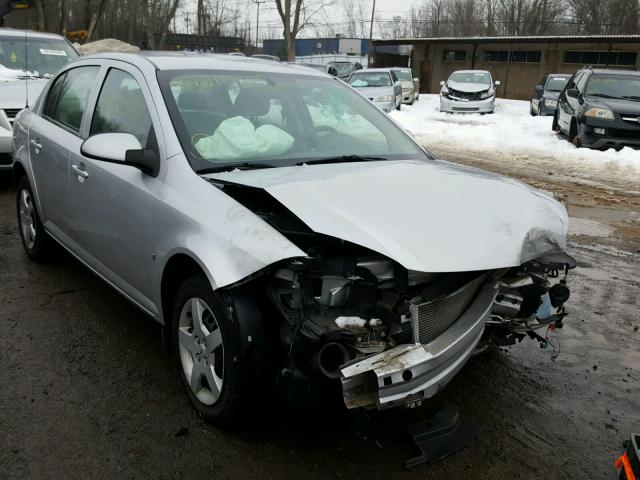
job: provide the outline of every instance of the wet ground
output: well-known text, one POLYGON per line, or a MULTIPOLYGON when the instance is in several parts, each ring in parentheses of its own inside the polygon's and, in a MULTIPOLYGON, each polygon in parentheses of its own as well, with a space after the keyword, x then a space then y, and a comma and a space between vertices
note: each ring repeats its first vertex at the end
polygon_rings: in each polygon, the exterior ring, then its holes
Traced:
MULTIPOLYGON (((612 463, 630 433, 640 431, 640 258, 633 234, 604 233, 600 225, 610 226, 601 219, 571 238, 570 250, 581 263, 572 279, 571 314, 563 330, 553 334, 553 347, 542 350, 531 340, 510 349, 474 357, 437 400, 457 405, 463 417, 481 429, 472 446, 433 466, 406 471, 402 461, 415 454, 401 427, 427 414, 427 408, 387 413, 366 418, 334 408, 326 412, 267 411, 254 429, 238 432, 223 431, 204 424, 190 408, 181 390, 173 361, 164 354, 156 325, 64 253, 51 265, 29 263, 20 245, 14 217, 14 194, 7 179, 0 180, 0 478, 15 479, 81 478, 156 479, 184 478, 427 479, 458 478, 489 479, 617 479, 612 463)), ((582 218, 589 220, 588 208, 608 208, 612 205, 583 205, 582 218)))

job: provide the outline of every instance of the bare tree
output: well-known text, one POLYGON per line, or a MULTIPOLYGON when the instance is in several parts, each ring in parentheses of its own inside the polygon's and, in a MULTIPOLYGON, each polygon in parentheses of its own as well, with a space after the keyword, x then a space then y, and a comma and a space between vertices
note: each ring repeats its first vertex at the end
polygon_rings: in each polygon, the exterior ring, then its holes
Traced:
POLYGON ((327 6, 334 2, 331 0, 275 0, 277 10, 283 26, 283 33, 288 61, 295 62, 295 41, 299 33, 307 26, 311 24, 314 18, 324 11, 327 6))
POLYGON ((109 0, 99 0, 92 4, 92 2, 88 2, 89 7, 91 8, 92 12, 88 26, 87 31, 87 35, 86 40, 91 41, 97 25, 101 18, 103 14, 105 7, 109 0))

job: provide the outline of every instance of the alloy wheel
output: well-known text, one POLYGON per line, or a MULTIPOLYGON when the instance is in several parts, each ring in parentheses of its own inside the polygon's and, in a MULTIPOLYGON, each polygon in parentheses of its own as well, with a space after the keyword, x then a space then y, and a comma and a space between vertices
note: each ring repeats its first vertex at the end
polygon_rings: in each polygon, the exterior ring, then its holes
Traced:
POLYGON ((29 250, 33 249, 36 241, 36 233, 35 218, 33 202, 29 191, 25 189, 22 189, 19 196, 20 200, 19 206, 20 224, 22 236, 26 246, 29 250))
POLYGON ((217 321, 210 307, 201 298, 191 298, 184 305, 180 314, 178 330, 178 342, 180 359, 184 375, 193 393, 201 403, 209 406, 215 404, 220 397, 223 388, 224 364, 224 351, 222 333, 217 321))

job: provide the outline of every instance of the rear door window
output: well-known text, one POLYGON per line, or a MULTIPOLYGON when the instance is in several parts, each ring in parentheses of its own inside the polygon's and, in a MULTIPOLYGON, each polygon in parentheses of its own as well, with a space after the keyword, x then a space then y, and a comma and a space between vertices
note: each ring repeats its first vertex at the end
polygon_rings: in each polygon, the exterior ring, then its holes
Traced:
POLYGON ((65 128, 77 133, 79 132, 83 116, 86 109, 90 93, 93 87, 100 67, 96 66, 84 66, 68 70, 63 76, 59 77, 49 91, 47 99, 45 103, 43 114, 44 116, 65 128))

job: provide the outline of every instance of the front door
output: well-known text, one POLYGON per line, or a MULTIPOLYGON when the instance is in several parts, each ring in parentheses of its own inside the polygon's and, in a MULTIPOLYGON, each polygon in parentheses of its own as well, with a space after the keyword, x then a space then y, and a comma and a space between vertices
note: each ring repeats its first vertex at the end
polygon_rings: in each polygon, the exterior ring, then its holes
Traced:
POLYGON ((430 93, 431 69, 431 62, 421 62, 420 67, 420 93, 426 93, 426 94, 430 93))
MULTIPOLYGON (((158 313, 150 299, 155 293, 150 290, 149 273, 152 268, 152 230, 154 197, 159 185, 157 180, 128 165, 105 162, 84 156, 79 147, 70 153, 70 212, 76 222, 72 232, 74 240, 81 248, 83 259, 113 284, 151 314, 158 313)), ((138 139, 142 147, 159 150, 148 105, 152 105, 144 80, 138 71, 125 64, 114 62, 107 71, 89 121, 87 125, 87 137, 103 133, 130 133, 138 139)))

